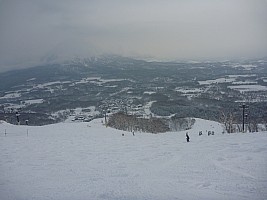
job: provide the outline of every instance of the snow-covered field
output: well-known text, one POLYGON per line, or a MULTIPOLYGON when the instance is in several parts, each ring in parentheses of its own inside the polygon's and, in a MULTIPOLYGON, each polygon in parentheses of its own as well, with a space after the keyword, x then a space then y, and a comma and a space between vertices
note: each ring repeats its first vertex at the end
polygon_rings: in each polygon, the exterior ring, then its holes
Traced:
POLYGON ((257 91, 267 91, 267 87, 266 86, 256 85, 238 85, 236 86, 228 86, 228 88, 240 91, 242 94, 242 92, 257 91))
POLYGON ((57 200, 126 199, 170 200, 174 199, 189 200, 216 200, 220 199, 235 200, 262 200, 267 198, 267 132, 239 134, 222 134, 222 126, 217 123, 198 119, 192 130, 188 131, 191 138, 191 143, 185 143, 185 132, 176 132, 161 134, 135 133, 135 137, 130 133, 120 131, 102 126, 101 119, 85 123, 63 123, 39 127, 16 126, 0 122, 0 200, 42 200, 53 199, 57 200), (215 136, 207 136, 206 131, 215 131, 215 136), (198 136, 199 130, 203 130, 203 136, 198 136))
POLYGON ((220 78, 212 80, 200 81, 197 82, 201 85, 207 85, 221 83, 230 83, 235 81, 236 80, 235 78, 231 78, 227 77, 228 78, 220 78))

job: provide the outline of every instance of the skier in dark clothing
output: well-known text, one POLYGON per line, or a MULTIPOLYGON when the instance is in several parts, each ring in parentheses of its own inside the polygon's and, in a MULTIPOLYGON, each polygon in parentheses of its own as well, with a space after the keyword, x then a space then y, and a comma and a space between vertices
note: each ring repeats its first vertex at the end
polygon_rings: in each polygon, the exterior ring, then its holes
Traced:
POLYGON ((190 142, 190 138, 187 132, 186 134, 186 138, 187 142, 190 142))
POLYGON ((17 124, 18 125, 20 125, 20 121, 19 118, 20 114, 17 112, 16 111, 17 124))

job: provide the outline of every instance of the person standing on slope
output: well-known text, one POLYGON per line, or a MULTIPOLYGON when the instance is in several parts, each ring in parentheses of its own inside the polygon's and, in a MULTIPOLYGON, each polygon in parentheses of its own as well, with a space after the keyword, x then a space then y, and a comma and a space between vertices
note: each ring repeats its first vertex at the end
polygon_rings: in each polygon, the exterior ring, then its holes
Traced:
POLYGON ((190 138, 188 134, 188 132, 186 132, 186 138, 187 142, 190 142, 190 138))

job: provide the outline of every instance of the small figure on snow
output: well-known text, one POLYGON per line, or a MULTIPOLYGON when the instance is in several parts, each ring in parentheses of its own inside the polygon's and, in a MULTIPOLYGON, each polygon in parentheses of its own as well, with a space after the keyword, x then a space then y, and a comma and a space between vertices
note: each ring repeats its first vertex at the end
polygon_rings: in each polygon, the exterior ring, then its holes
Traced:
POLYGON ((17 124, 18 125, 20 125, 20 119, 19 118, 20 114, 17 112, 16 111, 17 124))
POLYGON ((188 134, 188 132, 186 132, 186 138, 187 142, 190 142, 190 138, 188 134))
POLYGON ((134 137, 135 135, 134 130, 132 133, 134 137))

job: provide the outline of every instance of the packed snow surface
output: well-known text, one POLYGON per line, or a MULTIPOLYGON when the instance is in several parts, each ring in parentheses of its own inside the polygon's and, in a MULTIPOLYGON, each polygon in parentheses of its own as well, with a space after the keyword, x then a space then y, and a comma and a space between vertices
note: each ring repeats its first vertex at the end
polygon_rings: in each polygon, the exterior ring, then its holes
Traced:
POLYGON ((39 127, 17 126, 0 122, 0 200, 7 200, 83 200, 87 199, 114 200, 134 200, 138 199, 155 200, 170 200, 174 199, 189 200, 259 200, 267 199, 267 132, 255 133, 222 134, 222 128, 219 123, 197 119, 196 123, 192 129, 188 131, 191 140, 188 144, 185 139, 185 132, 174 132, 161 134, 135 133, 134 137, 132 133, 120 131, 103 126, 100 119, 87 123, 63 123, 39 127), (214 131, 215 135, 208 136, 206 131, 214 131), (199 131, 203 132, 202 136, 198 135, 199 131))

